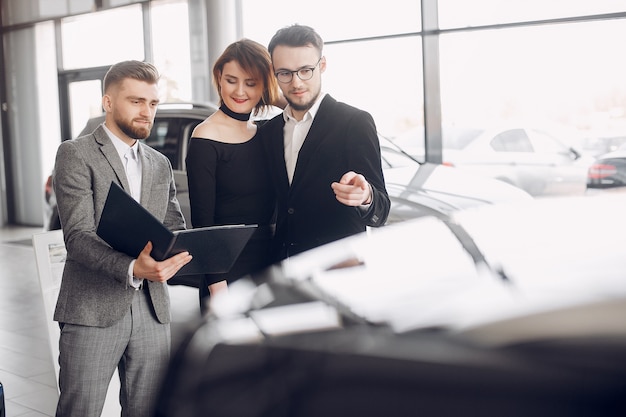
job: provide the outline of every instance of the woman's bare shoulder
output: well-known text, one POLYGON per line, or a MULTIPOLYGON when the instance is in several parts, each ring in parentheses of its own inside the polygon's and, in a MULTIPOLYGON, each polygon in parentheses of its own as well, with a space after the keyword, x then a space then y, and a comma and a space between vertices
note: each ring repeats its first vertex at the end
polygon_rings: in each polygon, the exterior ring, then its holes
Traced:
POLYGON ((212 139, 218 139, 222 129, 218 120, 214 119, 210 116, 195 127, 191 136, 197 138, 212 139))
POLYGON ((256 134, 256 125, 249 123, 242 127, 239 123, 233 123, 231 119, 225 119, 212 115, 197 125, 193 132, 192 137, 196 138, 214 140, 212 141, 234 144, 247 142, 256 134))

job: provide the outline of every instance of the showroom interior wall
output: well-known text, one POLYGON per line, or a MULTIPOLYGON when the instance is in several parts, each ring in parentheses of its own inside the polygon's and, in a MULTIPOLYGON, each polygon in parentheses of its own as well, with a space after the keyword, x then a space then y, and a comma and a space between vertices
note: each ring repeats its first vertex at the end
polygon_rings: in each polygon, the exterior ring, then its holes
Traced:
POLYGON ((322 0, 290 4, 275 0, 1 0, 2 39, 1 99, 2 155, 0 178, 0 221, 4 224, 40 225, 43 221, 43 184, 53 166, 56 147, 66 137, 64 98, 59 85, 87 69, 102 69, 122 58, 145 59, 157 64, 171 87, 166 98, 184 101, 216 101, 209 72, 213 61, 228 43, 245 36, 266 45, 276 29, 295 22, 312 25, 323 35, 328 64, 323 87, 337 98, 371 112, 382 135, 395 139, 409 133, 413 142, 421 145, 424 159, 437 162, 441 159, 442 125, 507 121, 522 117, 545 121, 587 134, 606 128, 626 128, 626 59, 619 49, 626 34, 626 3, 622 0, 506 0, 389 0, 381 2, 322 0), (116 21, 101 29, 93 27, 67 36, 68 28, 94 16, 131 9, 136 22, 124 25, 116 21), (68 57, 71 52, 80 58, 93 54, 103 60, 92 65, 70 67, 68 57), (182 5, 188 13, 167 15, 170 6, 180 12, 182 5), (136 38, 144 34, 138 49, 136 38))
POLYGON ((10 217, 12 223, 37 226, 43 223, 43 179, 42 166, 43 156, 52 154, 60 142, 58 109, 57 78, 54 50, 54 25, 48 21, 36 25, 9 32, 4 35, 5 49, 5 68, 8 84, 6 102, 6 117, 10 141, 4 140, 6 188, 2 197, 7 209, 3 224, 7 223, 10 217))
MULTIPOLYGON (((60 118, 59 91, 59 74, 65 73, 63 47, 70 45, 85 54, 99 47, 90 43, 92 36, 74 36, 64 42, 61 28, 64 17, 79 19, 98 7, 102 10, 139 6, 144 16, 136 23, 143 24, 144 50, 141 55, 125 56, 119 59, 137 59, 154 62, 153 37, 150 4, 184 3, 189 9, 184 22, 171 21, 173 31, 189 28, 188 38, 193 42, 188 65, 191 73, 189 77, 192 86, 183 98, 187 101, 209 101, 215 99, 208 68, 212 65, 207 50, 220 50, 241 35, 236 23, 238 2, 230 0, 93 1, 9 0, 2 3, 2 33, 4 49, 2 75, 5 88, 2 100, 2 150, 4 154, 2 172, 3 186, 1 190, 1 223, 37 226, 44 224, 44 182, 53 168, 56 149, 63 138, 60 118)), ((116 27, 116 22, 111 22, 108 27, 112 31, 123 32, 124 28, 116 27)), ((125 45, 111 45, 120 49, 125 45)), ((108 65, 120 60, 115 58, 108 65)), ((157 35, 165 33, 163 29, 157 35)))

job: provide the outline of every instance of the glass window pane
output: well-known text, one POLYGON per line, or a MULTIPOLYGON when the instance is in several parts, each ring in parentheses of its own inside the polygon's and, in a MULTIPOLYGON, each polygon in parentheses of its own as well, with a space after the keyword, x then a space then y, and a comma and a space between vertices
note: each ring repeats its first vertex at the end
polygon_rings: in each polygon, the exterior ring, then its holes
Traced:
POLYGON ((607 46, 626 36, 626 27, 623 20, 608 21, 485 31, 442 35, 440 44, 442 115, 445 124, 479 125, 499 120, 520 119, 567 124, 580 129, 597 128, 610 124, 626 122, 626 112, 623 107, 626 99, 626 55, 607 51, 607 46))
POLYGON ((87 13, 93 11, 95 8, 95 0, 69 0, 68 3, 69 9, 69 13, 72 14, 87 13))
MULTIPOLYGON (((68 11, 68 7, 67 0, 48 0, 44 1, 38 0, 4 0, 0 2, 2 10, 2 25, 7 26, 23 23, 34 22, 49 18, 60 17, 67 15, 68 11)), ((94 0, 87 0, 92 4, 94 0)))
POLYGON ((242 19, 244 35, 261 43, 267 45, 275 32, 282 27, 295 23, 305 24, 314 27, 326 43, 333 40, 348 39, 404 33, 418 32, 421 27, 420 0, 388 0, 384 2, 365 2, 361 0, 318 0, 314 2, 287 2, 279 0, 242 0, 242 19))
POLYGON ((358 107, 371 113, 375 120, 378 129, 384 136, 392 137, 416 126, 423 127, 423 99, 421 47, 421 38, 416 36, 403 38, 333 44, 325 46, 324 54, 327 58, 327 68, 324 74, 322 88, 336 99, 358 107))
POLYGON ((622 12, 626 11, 626 3, 622 0, 505 0, 438 0, 438 8, 440 28, 444 29, 458 27, 465 27, 516 22, 539 20, 599 14, 622 12))
POLYGON ((63 69, 69 69, 85 68, 110 65, 116 62, 129 59, 144 60, 143 23, 141 5, 132 6, 62 19, 61 29, 63 48, 63 69), (88 43, 86 43, 86 34, 88 34, 88 43), (124 28, 118 31, 114 28, 124 28))
POLYGON ((191 78, 191 66, 189 32, 189 21, 187 0, 166 0, 153 2, 151 6, 153 53, 154 63, 161 73, 161 101, 168 102, 191 101, 192 97, 191 78))
POLYGON ((71 138, 77 137, 91 117, 101 115, 103 111, 101 104, 102 92, 102 85, 100 80, 91 80, 87 81, 73 82, 69 84, 69 99, 70 109, 71 131, 71 138))
POLYGON ((585 188, 586 173, 590 158, 570 151, 570 147, 579 150, 582 138, 609 131, 626 131, 626 56, 609 47, 626 36, 625 20, 614 20, 444 34, 440 41, 442 118, 444 135, 443 162, 513 183, 536 196, 583 193, 585 188), (484 131, 460 151, 448 148, 447 132, 452 129, 467 130, 480 127, 484 131), (524 129, 533 146, 521 146, 503 133, 524 129))
MULTIPOLYGON (((0 2, 2 10, 2 24, 6 26, 24 23, 35 22, 47 19, 58 18, 79 14, 90 13, 96 9, 96 0, 4 0, 0 2)), ((106 9, 136 3, 144 2, 146 0, 103 0, 101 5, 97 8, 106 9)))
POLYGON ((129 4, 134 3, 144 2, 146 0, 102 0, 102 7, 105 8, 111 8, 129 4))
POLYGON ((67 15, 68 11, 68 6, 66 1, 62 0, 51 0, 43 2, 41 1, 37 3, 38 8, 30 9, 33 11, 38 9, 37 18, 46 18, 62 16, 67 15))

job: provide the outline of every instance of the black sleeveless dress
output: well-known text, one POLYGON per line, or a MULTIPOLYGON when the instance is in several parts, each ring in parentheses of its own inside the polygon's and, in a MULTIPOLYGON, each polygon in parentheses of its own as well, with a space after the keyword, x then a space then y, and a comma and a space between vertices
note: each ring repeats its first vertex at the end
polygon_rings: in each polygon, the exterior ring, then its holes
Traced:
POLYGON ((230 282, 268 266, 271 262, 271 240, 273 236, 273 223, 275 203, 275 195, 263 149, 262 140, 258 133, 245 143, 226 143, 208 139, 192 137, 190 141, 186 159, 192 225, 197 228, 216 225, 239 224, 258 224, 259 228, 252 237, 229 273, 205 275, 200 290, 200 301, 203 312, 208 294, 207 285, 223 280, 230 282))

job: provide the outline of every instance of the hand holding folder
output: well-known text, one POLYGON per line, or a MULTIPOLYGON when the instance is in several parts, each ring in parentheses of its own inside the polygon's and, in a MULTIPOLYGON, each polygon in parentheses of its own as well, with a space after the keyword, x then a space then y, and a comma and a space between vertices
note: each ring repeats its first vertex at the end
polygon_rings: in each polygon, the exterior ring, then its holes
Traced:
POLYGON ((112 181, 96 234, 115 249, 136 258, 149 240, 153 245, 151 256, 159 262, 183 251, 188 251, 193 257, 192 261, 180 269, 176 276, 184 275, 228 272, 238 257, 258 225, 225 225, 183 230, 173 232, 168 229, 146 209, 137 202, 118 185, 112 181))

